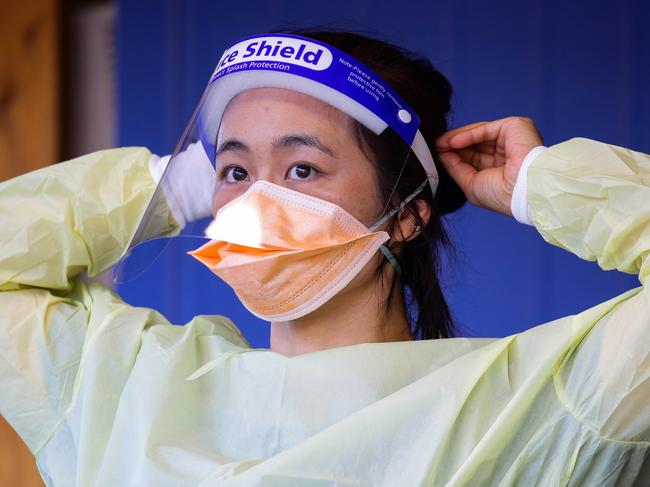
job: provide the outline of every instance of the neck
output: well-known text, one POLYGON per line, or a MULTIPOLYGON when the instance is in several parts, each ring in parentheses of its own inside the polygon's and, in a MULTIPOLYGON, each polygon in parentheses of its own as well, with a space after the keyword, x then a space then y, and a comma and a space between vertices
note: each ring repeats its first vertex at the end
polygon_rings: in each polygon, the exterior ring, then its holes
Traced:
POLYGON ((373 283, 362 288, 346 288, 320 308, 306 316, 296 320, 271 323, 271 350, 286 355, 297 355, 332 348, 370 342, 386 342, 412 340, 399 282, 393 287, 390 308, 386 311, 385 299, 389 290, 379 280, 373 279, 373 283))

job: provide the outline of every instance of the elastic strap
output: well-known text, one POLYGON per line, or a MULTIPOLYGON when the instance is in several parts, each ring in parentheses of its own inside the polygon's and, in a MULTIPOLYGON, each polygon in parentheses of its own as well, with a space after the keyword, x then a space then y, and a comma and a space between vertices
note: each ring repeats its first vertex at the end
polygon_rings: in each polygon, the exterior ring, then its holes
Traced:
POLYGON ((390 250, 384 245, 380 246, 380 250, 389 262, 395 269, 398 275, 402 275, 401 267, 398 262, 397 260, 390 250))
MULTIPOLYGON (((397 213, 413 200, 425 187, 428 181, 426 180, 412 193, 398 206, 394 208, 378 221, 370 227, 370 231, 374 231, 389 220, 393 216, 397 213)), ((399 276, 402 274, 400 266, 396 258, 388 248, 384 245, 381 245, 380 250, 388 261, 395 269, 399 276)))
POLYGON ((402 202, 399 206, 392 209, 388 213, 369 228, 370 231, 374 231, 389 220, 393 216, 402 209, 414 199, 425 187, 428 181, 426 179, 422 184, 402 202))

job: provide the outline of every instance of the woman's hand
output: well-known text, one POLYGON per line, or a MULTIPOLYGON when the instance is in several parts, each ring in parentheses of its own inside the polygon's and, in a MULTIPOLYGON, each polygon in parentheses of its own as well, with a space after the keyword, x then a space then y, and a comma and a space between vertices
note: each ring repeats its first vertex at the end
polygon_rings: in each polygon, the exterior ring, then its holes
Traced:
POLYGON ((508 215, 512 215, 511 208, 512 192, 523 160, 532 149, 543 144, 541 136, 532 120, 524 117, 510 117, 490 122, 480 122, 457 128, 446 133, 437 140, 437 148, 440 158, 448 172, 461 188, 470 202, 478 206, 496 211, 508 215))

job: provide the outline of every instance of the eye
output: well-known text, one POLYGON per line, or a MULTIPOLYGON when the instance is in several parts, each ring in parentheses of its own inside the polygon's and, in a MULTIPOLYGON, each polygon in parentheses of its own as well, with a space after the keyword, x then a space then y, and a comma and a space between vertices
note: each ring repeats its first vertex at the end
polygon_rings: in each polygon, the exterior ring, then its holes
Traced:
POLYGON ((221 174, 221 178, 226 180, 226 182, 230 183, 234 183, 244 181, 249 179, 248 172, 243 168, 239 166, 231 166, 224 169, 221 174))
POLYGON ((319 171, 311 165, 303 163, 299 163, 292 166, 289 170, 287 176, 289 179, 302 181, 311 180, 319 174, 319 171))

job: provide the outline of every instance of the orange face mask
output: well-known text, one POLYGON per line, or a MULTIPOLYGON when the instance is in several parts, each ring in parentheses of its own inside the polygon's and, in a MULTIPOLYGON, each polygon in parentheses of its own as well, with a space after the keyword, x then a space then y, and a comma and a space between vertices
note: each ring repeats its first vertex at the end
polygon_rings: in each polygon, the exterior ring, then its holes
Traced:
MULTIPOLYGON (((205 233, 212 241, 189 253, 231 286, 247 309, 260 318, 271 321, 282 321, 296 319, 314 311, 343 289, 360 271, 380 248, 392 259, 388 250, 382 245, 391 238, 385 231, 372 231, 347 212, 335 204, 264 181, 259 181, 250 186, 247 192, 220 209, 205 233)), ((372 227, 377 227, 387 219, 388 215, 372 227)))

